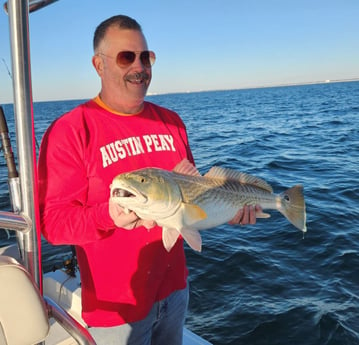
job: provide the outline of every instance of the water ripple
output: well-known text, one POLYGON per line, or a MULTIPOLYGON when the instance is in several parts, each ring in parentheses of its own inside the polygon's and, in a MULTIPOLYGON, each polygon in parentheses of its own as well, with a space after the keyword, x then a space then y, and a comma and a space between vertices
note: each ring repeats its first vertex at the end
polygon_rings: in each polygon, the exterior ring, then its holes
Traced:
MULTIPOLYGON (((276 193, 298 183, 303 184, 307 207, 308 231, 305 236, 291 225, 280 213, 273 211, 270 219, 260 220, 253 226, 223 226, 202 232, 203 252, 198 254, 186 246, 186 252, 190 275, 191 295, 187 326, 215 344, 288 345, 359 345, 359 246, 359 203, 359 108, 358 104, 359 82, 353 82, 260 89, 222 91, 152 96, 148 99, 175 110, 183 117, 198 168, 204 173, 213 165, 226 166, 262 177, 272 185, 276 193)), ((34 106, 38 140, 53 119, 80 101, 38 103, 34 106)), ((43 244, 45 270, 49 270, 61 259, 68 248, 54 247, 43 244)), ((6 173, 1 165, 1 190, 6 191, 6 173)), ((7 195, 4 191, 0 196, 0 203, 6 207, 7 195)), ((1 244, 8 244, 4 233, 0 232, 1 244)), ((5 108, 6 114, 11 114, 11 109, 5 108)))

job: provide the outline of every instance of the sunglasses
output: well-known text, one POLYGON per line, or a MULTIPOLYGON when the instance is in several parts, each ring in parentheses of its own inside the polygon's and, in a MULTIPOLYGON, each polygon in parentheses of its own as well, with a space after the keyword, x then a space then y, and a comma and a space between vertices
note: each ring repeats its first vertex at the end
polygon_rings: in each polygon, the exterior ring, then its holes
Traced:
MULTIPOLYGON (((145 50, 147 51, 121 51, 117 54, 116 58, 116 62, 119 67, 127 67, 134 63, 135 60, 137 55, 139 55, 141 63, 142 63, 144 67, 149 68, 155 63, 156 57, 154 52, 153 51, 149 51, 145 50)), ((101 55, 112 58, 114 58, 103 53, 99 53, 99 55, 101 55)))

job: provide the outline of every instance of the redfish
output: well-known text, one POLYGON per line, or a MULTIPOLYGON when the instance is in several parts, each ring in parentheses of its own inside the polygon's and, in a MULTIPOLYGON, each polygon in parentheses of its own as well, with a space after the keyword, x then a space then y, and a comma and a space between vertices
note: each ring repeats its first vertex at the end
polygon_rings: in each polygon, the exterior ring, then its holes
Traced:
MULTIPOLYGON (((239 209, 246 205, 260 205, 263 210, 268 209, 277 210, 282 214, 297 228, 306 233, 306 211, 302 185, 297 185, 279 194, 274 194, 271 186, 262 179, 242 172, 220 167, 213 167, 203 176, 187 161, 182 161, 173 171, 169 171, 157 168, 146 168, 118 175, 113 180, 111 187, 111 198, 123 208, 133 211, 141 218, 147 220, 153 220, 159 225, 163 227, 162 240, 165 247, 169 252, 181 234, 190 247, 201 252, 202 242, 199 230, 214 228, 231 220, 235 216, 239 209)), ((269 218, 269 214, 261 212, 255 216, 259 218, 269 218)))

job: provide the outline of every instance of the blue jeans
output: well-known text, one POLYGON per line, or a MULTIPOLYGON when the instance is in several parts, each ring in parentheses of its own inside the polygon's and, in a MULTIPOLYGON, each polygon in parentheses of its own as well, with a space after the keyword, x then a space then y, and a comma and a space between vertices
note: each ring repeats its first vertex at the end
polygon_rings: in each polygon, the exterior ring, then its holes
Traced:
POLYGON ((88 329, 98 345, 182 345, 183 337, 183 328, 188 305, 189 295, 188 283, 185 289, 173 292, 169 297, 154 304, 151 310, 145 319, 132 323, 114 327, 95 327, 88 329))

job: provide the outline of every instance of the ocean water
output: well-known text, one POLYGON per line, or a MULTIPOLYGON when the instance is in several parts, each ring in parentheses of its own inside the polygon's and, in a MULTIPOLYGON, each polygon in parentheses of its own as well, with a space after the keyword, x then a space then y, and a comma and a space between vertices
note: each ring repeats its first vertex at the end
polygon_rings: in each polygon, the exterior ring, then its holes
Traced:
MULTIPOLYGON (((186 123, 192 149, 199 170, 204 173, 213 165, 228 167, 262 177, 273 186, 274 192, 281 192, 295 184, 303 184, 307 210, 307 232, 304 236, 276 211, 271 212, 272 218, 258 220, 256 225, 246 226, 224 225, 212 230, 202 231, 203 252, 197 253, 186 247, 191 289, 190 303, 186 326, 214 344, 249 345, 334 345, 359 345, 359 86, 359 82, 348 82, 284 87, 148 96, 149 100, 177 111, 186 123)), ((53 119, 83 101, 35 102, 34 109, 35 125, 38 142, 53 119)), ((44 269, 48 271, 55 266, 61 266, 64 255, 71 253, 69 247, 53 247, 43 242, 44 269)), ((7 173, 3 158, 0 165, 0 204, 3 209, 10 209, 6 181, 7 173)), ((0 230, 0 246, 13 242, 15 238, 7 239, 4 232, 0 230)), ((11 106, 5 105, 10 130, 13 122, 11 106)))

